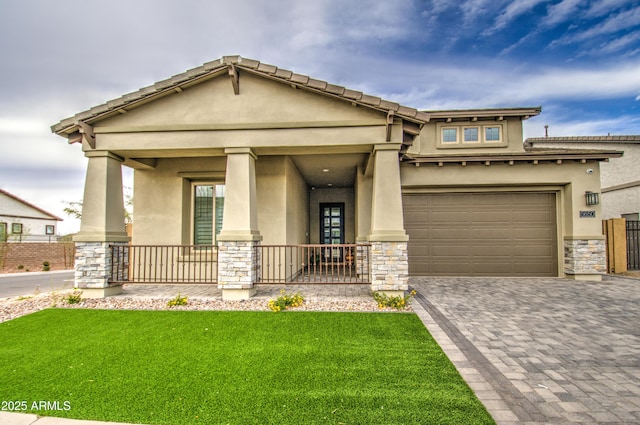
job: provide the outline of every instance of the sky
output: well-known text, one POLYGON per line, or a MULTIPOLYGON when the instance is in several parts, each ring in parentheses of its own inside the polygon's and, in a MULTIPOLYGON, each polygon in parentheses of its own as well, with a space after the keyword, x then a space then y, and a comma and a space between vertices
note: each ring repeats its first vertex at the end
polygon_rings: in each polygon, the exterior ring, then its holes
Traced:
MULTIPOLYGON (((427 110, 542 106, 542 114, 524 122, 525 137, 543 137, 545 124, 551 136, 640 134, 640 0, 298 0, 179 0, 0 0, 0 187, 64 219, 57 229, 61 235, 79 230, 79 222, 64 214, 65 203, 82 200, 86 161, 79 147, 50 132, 50 126, 70 116, 225 55, 240 55, 412 107, 427 110)), ((125 186, 132 186, 132 170, 123 169, 125 186)))

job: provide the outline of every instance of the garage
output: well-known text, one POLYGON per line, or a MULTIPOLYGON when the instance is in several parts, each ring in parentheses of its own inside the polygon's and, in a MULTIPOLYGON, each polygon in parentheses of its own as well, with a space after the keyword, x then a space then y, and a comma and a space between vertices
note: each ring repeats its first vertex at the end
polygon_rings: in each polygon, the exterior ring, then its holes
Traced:
POLYGON ((482 192, 478 193, 433 193, 403 194, 403 201, 405 228, 409 236, 408 255, 410 275, 449 276, 558 276, 558 255, 556 209, 556 193, 526 192, 482 192))

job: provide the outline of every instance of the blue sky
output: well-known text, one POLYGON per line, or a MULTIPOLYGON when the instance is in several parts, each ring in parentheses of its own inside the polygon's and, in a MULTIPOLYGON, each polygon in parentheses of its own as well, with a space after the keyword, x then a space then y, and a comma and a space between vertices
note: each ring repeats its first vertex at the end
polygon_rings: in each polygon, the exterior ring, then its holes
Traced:
MULTIPOLYGON (((0 187, 65 218, 61 232, 77 230, 78 223, 63 215, 64 202, 81 200, 86 163, 78 145, 68 146, 65 140, 50 133, 49 126, 66 117, 224 55, 238 54, 424 110, 533 106, 542 106, 543 114, 525 122, 525 137, 543 136, 546 124, 551 136, 622 134, 640 134, 640 0, 432 0, 422 1, 276 0, 272 1, 136 0, 0 0, 0 187)), ((125 171, 125 179, 130 185, 130 173, 125 171)))

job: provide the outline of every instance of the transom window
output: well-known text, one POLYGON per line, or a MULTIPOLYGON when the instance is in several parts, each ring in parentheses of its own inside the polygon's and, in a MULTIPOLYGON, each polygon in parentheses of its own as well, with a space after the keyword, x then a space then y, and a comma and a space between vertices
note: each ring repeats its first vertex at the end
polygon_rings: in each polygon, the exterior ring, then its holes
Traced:
POLYGON ((442 126, 440 144, 445 145, 482 144, 495 144, 502 143, 502 125, 480 125, 472 126, 468 125, 466 126, 442 126))
POLYGON ((220 232, 222 228, 223 218, 225 187, 223 184, 193 184, 193 243, 196 245, 215 245, 216 237, 220 232))

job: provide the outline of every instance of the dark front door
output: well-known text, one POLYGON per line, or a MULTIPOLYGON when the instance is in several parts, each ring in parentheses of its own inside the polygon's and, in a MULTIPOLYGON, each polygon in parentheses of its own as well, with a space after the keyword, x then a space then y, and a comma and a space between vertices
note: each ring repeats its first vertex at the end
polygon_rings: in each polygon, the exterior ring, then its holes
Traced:
POLYGON ((322 203, 320 207, 321 226, 320 231, 320 244, 344 244, 344 203, 322 203))
MULTIPOLYGON (((336 245, 344 243, 344 203, 324 203, 320 205, 320 214, 321 220, 320 227, 320 244, 336 245)), ((323 248, 322 257, 323 255, 323 261, 333 263, 341 261, 343 255, 342 248, 335 248, 327 249, 323 248)))

